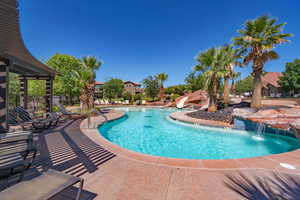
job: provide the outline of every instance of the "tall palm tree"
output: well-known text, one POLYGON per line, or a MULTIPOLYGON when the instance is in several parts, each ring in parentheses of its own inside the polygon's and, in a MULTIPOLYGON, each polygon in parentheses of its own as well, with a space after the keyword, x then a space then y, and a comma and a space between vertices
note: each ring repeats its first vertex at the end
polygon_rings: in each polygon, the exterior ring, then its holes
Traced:
POLYGON ((154 77, 158 80, 160 88, 160 100, 163 101, 164 99, 164 84, 163 86, 164 82, 168 79, 168 74, 164 73, 160 73, 158 74, 154 77))
POLYGON ((245 55, 244 62, 246 65, 252 62, 253 76, 254 77, 252 97, 251 103, 251 107, 256 108, 261 108, 262 77, 263 69, 265 63, 270 60, 276 59, 280 56, 273 50, 276 45, 288 42, 287 38, 292 36, 292 34, 282 33, 285 23, 277 24, 277 20, 273 18, 266 16, 261 16, 256 19, 252 20, 246 21, 244 29, 238 30, 239 36, 234 39, 235 45, 239 46, 242 50, 245 55))
POLYGON ((80 93, 80 98, 79 96, 80 102, 80 107, 82 111, 84 111, 88 110, 91 106, 90 100, 90 96, 92 92, 93 88, 92 90, 91 84, 89 84, 89 81, 93 75, 93 73, 91 69, 85 68, 80 69, 82 70, 74 70, 72 73, 75 78, 75 82, 78 88, 81 88, 80 93))
POLYGON ((199 54, 195 59, 199 62, 198 63, 194 68, 195 71, 199 71, 203 72, 203 75, 206 79, 206 83, 205 85, 209 95, 209 102, 208 111, 211 112, 215 112, 217 109, 217 98, 218 90, 220 86, 220 82, 221 80, 224 76, 226 72, 224 68, 226 57, 226 56, 220 47, 218 48, 212 48, 205 51, 199 54))
POLYGON ((222 53, 225 54, 224 68, 225 70, 224 75, 223 79, 224 77, 224 102, 225 106, 228 106, 229 102, 230 88, 229 83, 230 79, 233 79, 235 75, 236 77, 236 73, 234 70, 234 66, 241 65, 238 61, 238 60, 240 57, 240 52, 238 49, 234 49, 233 46, 234 45, 226 45, 221 48, 222 53))
POLYGON ((235 93, 235 81, 241 76, 241 72, 237 72, 235 73, 234 73, 232 77, 232 81, 231 88, 230 89, 231 93, 235 93))
POLYGON ((95 86, 96 70, 98 70, 102 64, 102 62, 98 61, 96 57, 86 56, 81 59, 82 69, 78 72, 79 71, 75 72, 77 74, 78 80, 82 86, 82 91, 80 97, 81 104, 81 108, 85 110, 94 107, 94 102, 95 86))

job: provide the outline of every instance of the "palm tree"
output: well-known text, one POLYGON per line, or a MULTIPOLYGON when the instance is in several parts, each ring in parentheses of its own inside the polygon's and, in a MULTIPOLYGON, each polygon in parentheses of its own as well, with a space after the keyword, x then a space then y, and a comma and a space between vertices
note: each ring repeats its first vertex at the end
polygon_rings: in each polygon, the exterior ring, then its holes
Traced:
POLYGON ((101 66, 102 62, 98 61, 96 57, 92 57, 88 56, 87 57, 83 57, 81 60, 81 64, 82 66, 80 71, 75 71, 74 73, 77 79, 77 83, 81 86, 82 89, 80 97, 81 105, 81 110, 85 110, 93 108, 94 104, 95 85, 96 71, 101 66))
POLYGON ((223 79, 224 77, 224 103, 226 107, 228 106, 229 102, 230 88, 229 83, 230 79, 232 79, 236 76, 236 72, 234 70, 234 66, 238 65, 242 66, 241 65, 238 61, 238 60, 240 57, 240 52, 238 49, 234 49, 232 45, 227 45, 223 47, 222 48, 221 50, 225 55, 224 67, 225 71, 223 79))
POLYGON ((221 80, 224 76, 226 72, 224 68, 226 59, 225 60, 226 56, 220 47, 218 48, 213 48, 209 49, 204 52, 200 53, 195 59, 199 62, 198 63, 194 68, 195 71, 199 71, 203 72, 203 76, 206 78, 206 82, 205 86, 208 92, 209 96, 209 102, 208 111, 211 112, 215 112, 217 109, 217 98, 218 90, 220 86, 220 82, 221 80))
POLYGON ((291 37, 293 34, 282 33, 284 24, 286 23, 276 24, 277 20, 273 18, 266 16, 262 16, 257 19, 246 21, 244 29, 238 30, 239 35, 241 36, 234 38, 235 45, 239 46, 242 50, 245 55, 244 64, 249 64, 251 61, 253 64, 252 66, 254 79, 253 86, 253 90, 252 94, 251 107, 256 108, 260 108, 261 106, 262 74, 264 65, 267 61, 275 59, 279 57, 277 53, 273 50, 276 45, 288 42, 287 37, 291 37))
POLYGON ((238 72, 234 73, 232 77, 232 82, 230 90, 232 94, 233 92, 235 95, 235 81, 241 76, 241 72, 238 72))
POLYGON ((81 88, 80 93, 80 98, 79 96, 80 102, 80 107, 82 111, 90 110, 88 109, 91 108, 90 97, 93 91, 93 88, 91 84, 88 84, 92 76, 93 78, 93 73, 91 69, 87 68, 83 68, 80 70, 75 70, 73 71, 73 75, 75 78, 75 82, 79 89, 80 88, 81 88))
POLYGON ((160 100, 163 101, 164 99, 164 85, 163 87, 164 82, 168 79, 168 74, 164 73, 160 73, 158 74, 154 77, 158 80, 160 88, 160 100))

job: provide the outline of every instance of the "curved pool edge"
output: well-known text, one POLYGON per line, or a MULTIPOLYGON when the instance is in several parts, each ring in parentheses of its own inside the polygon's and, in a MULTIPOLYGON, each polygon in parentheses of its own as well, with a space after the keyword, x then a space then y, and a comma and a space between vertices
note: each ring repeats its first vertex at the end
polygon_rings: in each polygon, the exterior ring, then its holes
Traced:
POLYGON ((234 159, 214 160, 204 160, 182 159, 162 157, 149 155, 140 153, 123 148, 111 142, 104 138, 97 128, 103 123, 119 119, 123 117, 126 113, 119 111, 111 110, 104 116, 106 117, 100 116, 92 117, 92 121, 97 125, 93 128, 87 128, 87 123, 88 119, 83 120, 80 125, 81 132, 84 134, 97 144, 101 146, 105 149, 121 157, 132 160, 142 162, 149 164, 158 165, 167 167, 178 168, 205 169, 212 170, 223 169, 221 170, 240 169, 252 169, 285 170, 285 168, 280 167, 280 163, 288 163, 300 169, 300 149, 288 152, 266 156, 249 158, 234 159))
POLYGON ((199 125, 213 127, 224 128, 231 128, 234 126, 230 124, 225 122, 216 121, 210 120, 206 120, 194 118, 190 117, 187 115, 186 114, 194 111, 180 111, 172 113, 169 116, 171 119, 190 124, 195 124, 199 125))

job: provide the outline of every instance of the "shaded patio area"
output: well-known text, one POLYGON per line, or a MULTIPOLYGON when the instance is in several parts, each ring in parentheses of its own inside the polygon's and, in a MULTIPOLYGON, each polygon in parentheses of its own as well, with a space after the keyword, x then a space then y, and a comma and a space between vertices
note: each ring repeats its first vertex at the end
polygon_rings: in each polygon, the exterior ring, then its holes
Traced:
MULTIPOLYGON (((83 177, 96 171, 99 167, 102 164, 114 157, 115 155, 107 151, 89 139, 80 132, 79 125, 82 120, 69 120, 61 125, 52 129, 46 130, 40 133, 36 133, 36 137, 38 146, 38 154, 31 169, 25 173, 25 181, 39 175, 40 173, 49 169, 49 168, 64 172, 76 176, 83 177)), ((70 188, 57 196, 55 199, 74 199, 76 192, 76 188, 70 188)), ((82 195, 82 199, 92 199, 97 195, 88 191, 84 191, 82 195)), ((9 185, 12 185, 16 183, 15 179, 9 179, 9 185)), ((1 189, 7 185, 4 180, 1 185, 1 189)))

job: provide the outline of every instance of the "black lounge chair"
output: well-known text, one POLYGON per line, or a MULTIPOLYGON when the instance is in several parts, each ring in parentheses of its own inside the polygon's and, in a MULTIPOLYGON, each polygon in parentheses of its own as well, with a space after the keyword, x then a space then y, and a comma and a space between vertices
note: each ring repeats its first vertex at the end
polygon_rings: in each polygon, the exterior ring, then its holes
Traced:
POLYGON ((79 200, 83 186, 83 179, 63 173, 50 169, 44 172, 39 176, 27 181, 24 181, 8 188, 0 193, 0 199, 3 200, 45 200, 50 198, 58 194, 64 190, 78 183, 80 184, 76 197, 76 200, 79 200))
POLYGON ((10 177, 15 175, 20 174, 19 181, 22 179, 25 170, 29 169, 32 163, 35 158, 37 151, 34 142, 32 133, 27 131, 19 131, 21 132, 16 132, 0 134, 0 179, 6 179, 10 177))
POLYGON ((15 112, 10 111, 8 115, 8 122, 9 128, 9 132, 13 132, 23 130, 31 130, 33 127, 31 123, 27 123, 21 122, 22 121, 18 120, 17 115, 15 112))
POLYGON ((84 115, 83 115, 79 112, 73 112, 67 111, 63 104, 58 103, 57 106, 59 107, 60 111, 61 112, 63 116, 73 119, 85 118, 84 117, 86 116, 84 115))
POLYGON ((63 115, 78 115, 82 114, 78 112, 73 112, 67 111, 65 107, 63 107, 65 106, 59 103, 56 105, 59 107, 60 111, 63 115))
POLYGON ((19 117, 22 121, 21 123, 24 125, 29 124, 31 124, 34 129, 42 129, 49 128, 54 120, 51 118, 39 118, 33 119, 30 115, 28 111, 24 108, 20 106, 17 106, 15 110, 19 117))
POLYGON ((51 124, 49 125, 54 126, 58 125, 59 122, 63 121, 62 116, 62 114, 57 112, 48 112, 50 113, 45 113, 45 117, 48 119, 51 119, 51 124))

